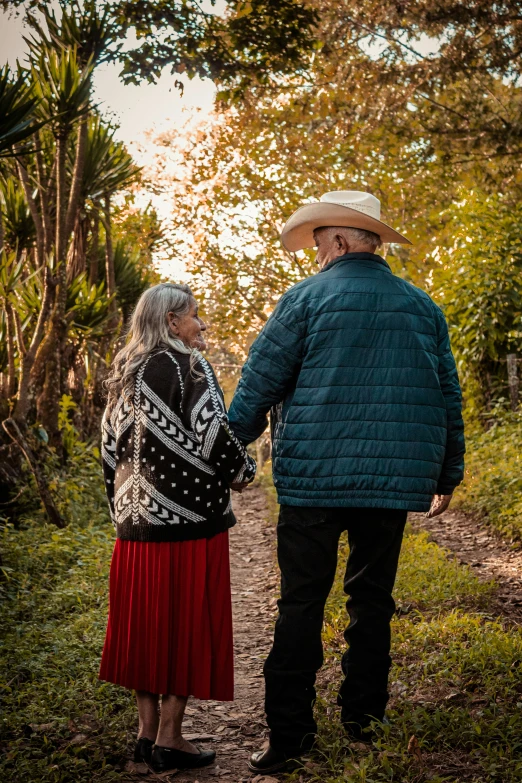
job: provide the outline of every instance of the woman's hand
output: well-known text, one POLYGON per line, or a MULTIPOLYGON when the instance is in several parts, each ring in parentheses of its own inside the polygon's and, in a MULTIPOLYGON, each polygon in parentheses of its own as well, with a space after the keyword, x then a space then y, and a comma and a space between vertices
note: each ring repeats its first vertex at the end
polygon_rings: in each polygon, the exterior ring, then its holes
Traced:
POLYGON ((448 507, 450 503, 452 498, 452 494, 447 495, 435 494, 432 498, 430 510, 426 514, 426 518, 431 518, 439 515, 443 513, 448 507))
POLYGON ((247 487, 249 482, 243 482, 239 483, 231 483, 230 488, 234 491, 241 493, 247 487))

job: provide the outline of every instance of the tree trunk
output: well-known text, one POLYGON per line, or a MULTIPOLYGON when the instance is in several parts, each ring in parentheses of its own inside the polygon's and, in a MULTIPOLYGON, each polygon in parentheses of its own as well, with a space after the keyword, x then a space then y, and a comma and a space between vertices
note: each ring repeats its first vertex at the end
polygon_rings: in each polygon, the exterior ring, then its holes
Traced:
POLYGON ((41 266, 44 262, 44 233, 43 222, 35 201, 33 197, 33 191, 28 172, 22 159, 19 157, 16 157, 19 176, 33 221, 35 227, 36 237, 36 260, 37 266, 41 266))
MULTIPOLYGON (((55 244, 56 260, 58 267, 58 272, 59 280, 65 280, 65 259, 67 235, 66 234, 67 210, 66 175, 67 135, 63 133, 56 136, 56 176, 57 182, 56 205, 56 223, 55 244)), ((58 295, 56 300, 60 299, 60 295, 58 295)))
POLYGON ((16 387, 15 351, 15 328, 13 312, 11 303, 7 301, 5 309, 6 317, 6 327, 8 367, 7 396, 10 400, 14 396, 16 387))
POLYGON ((97 283, 98 277, 99 247, 99 213, 96 203, 93 213, 91 227, 91 246, 89 254, 89 282, 91 286, 97 283))
POLYGON ((31 342, 21 362, 20 374, 17 401, 13 417, 21 426, 25 423, 32 400, 30 390, 35 388, 35 379, 42 374, 43 364, 38 369, 37 362, 39 357, 38 350, 41 345, 46 324, 51 310, 54 292, 54 281, 47 265, 44 269, 44 291, 41 308, 31 342))
POLYGON ((44 255, 45 259, 51 251, 53 238, 52 224, 50 215, 48 189, 49 191, 49 182, 45 182, 46 177, 43 157, 41 149, 43 142, 41 132, 38 140, 40 148, 35 153, 37 177, 42 219, 44 255))
POLYGON ((87 114, 81 118, 78 128, 75 163, 72 177, 65 223, 65 234, 68 238, 78 223, 78 213, 82 188, 88 133, 88 125, 89 115, 87 114))
POLYGON ((88 218, 78 210, 77 219, 75 224, 73 237, 69 247, 67 258, 67 280, 69 284, 79 275, 86 271, 86 245, 88 229, 88 218))
POLYGON ((111 317, 109 321, 109 326, 112 330, 117 326, 118 318, 116 296, 116 284, 114 264, 114 252, 112 235, 111 216, 111 198, 110 194, 106 194, 104 198, 104 217, 105 239, 106 282, 107 290, 107 296, 111 299, 110 308, 111 317))
POLYGON ((61 446, 61 439, 58 425, 62 383, 62 364, 61 360, 67 335, 67 325, 65 317, 67 290, 65 250, 66 252, 66 155, 67 135, 63 133, 56 136, 56 176, 57 182, 56 215, 56 230, 55 245, 57 272, 57 283, 54 306, 51 316, 49 329, 45 338, 45 378, 42 390, 37 400, 38 417, 47 431, 51 443, 59 450, 61 446))
POLYGON ((57 509, 44 476, 40 469, 36 458, 22 432, 13 418, 8 418, 2 424, 3 428, 13 442, 17 444, 27 461, 35 480, 40 498, 50 522, 59 528, 63 528, 67 525, 57 509))

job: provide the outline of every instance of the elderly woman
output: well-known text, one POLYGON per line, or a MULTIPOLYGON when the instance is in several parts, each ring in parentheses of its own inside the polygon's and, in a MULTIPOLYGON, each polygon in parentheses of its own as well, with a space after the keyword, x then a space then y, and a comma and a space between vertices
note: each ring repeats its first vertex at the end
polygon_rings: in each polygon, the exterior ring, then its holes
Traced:
POLYGON ((223 396, 211 366, 198 351, 206 347, 203 335, 206 329, 191 291, 187 285, 160 284, 146 291, 139 300, 131 320, 127 344, 115 357, 107 383, 108 403, 103 419, 103 464, 111 517, 117 533, 110 574, 109 618, 99 678, 136 691, 140 727, 134 761, 145 761, 155 772, 203 766, 214 762, 215 752, 197 748, 182 737, 181 726, 188 697, 225 701, 233 699, 233 652, 228 533, 235 520, 230 501, 230 488, 241 489, 255 475, 255 464, 229 427, 223 396))

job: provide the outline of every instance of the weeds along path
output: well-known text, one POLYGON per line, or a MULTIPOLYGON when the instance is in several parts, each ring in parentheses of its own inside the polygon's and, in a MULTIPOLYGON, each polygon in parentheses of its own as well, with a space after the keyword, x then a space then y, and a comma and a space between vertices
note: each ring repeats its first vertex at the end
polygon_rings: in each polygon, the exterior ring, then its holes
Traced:
MULTIPOLYGON (((186 783, 221 780, 227 783, 240 783, 253 780, 247 768, 247 761, 252 751, 259 748, 264 741, 266 726, 264 720, 262 664, 270 648, 275 603, 278 592, 278 580, 274 558, 275 530, 269 519, 266 493, 261 487, 249 487, 242 495, 234 494, 234 508, 238 523, 230 532, 235 651, 235 699, 233 703, 189 701, 185 725, 185 736, 203 747, 213 747, 217 753, 216 764, 206 769, 191 772, 181 771, 174 775, 140 775, 141 780, 171 779, 177 783, 186 783)), ((127 771, 139 773, 146 771, 129 762, 127 771)))
POLYGON ((494 580, 496 586, 491 598, 489 610, 496 614, 504 615, 517 622, 522 623, 522 549, 513 549, 492 530, 475 519, 458 510, 451 510, 437 518, 429 519, 420 514, 410 514, 409 519, 415 528, 428 531, 432 540, 440 546, 453 553, 459 562, 471 566, 477 577, 482 581, 494 580))

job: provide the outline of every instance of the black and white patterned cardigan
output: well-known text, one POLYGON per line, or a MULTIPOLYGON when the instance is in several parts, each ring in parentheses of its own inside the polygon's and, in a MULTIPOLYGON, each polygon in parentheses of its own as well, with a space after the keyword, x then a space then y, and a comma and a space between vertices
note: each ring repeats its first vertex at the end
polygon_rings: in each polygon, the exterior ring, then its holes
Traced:
POLYGON ((201 357, 191 370, 190 356, 168 349, 152 354, 138 371, 132 400, 119 399, 110 411, 106 409, 102 423, 102 455, 105 480, 111 515, 118 538, 139 541, 178 541, 211 537, 235 524, 230 498, 229 483, 253 480, 256 465, 229 427, 223 395, 210 364, 201 357))

